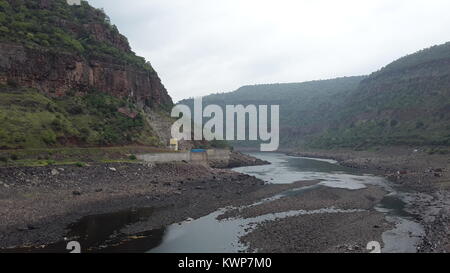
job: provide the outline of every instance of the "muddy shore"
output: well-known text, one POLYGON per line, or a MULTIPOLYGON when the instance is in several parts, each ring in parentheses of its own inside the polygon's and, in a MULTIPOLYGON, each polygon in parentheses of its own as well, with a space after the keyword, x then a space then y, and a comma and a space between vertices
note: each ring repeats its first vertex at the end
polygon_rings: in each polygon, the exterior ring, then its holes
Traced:
POLYGON ((402 188, 406 192, 402 198, 407 204, 406 210, 415 216, 415 219, 421 223, 425 230, 425 235, 421 243, 418 247, 418 252, 450 252, 450 157, 447 155, 427 153, 425 149, 406 147, 388 147, 377 149, 373 151, 357 151, 344 149, 338 150, 315 150, 287 152, 291 155, 318 158, 334 159, 344 166, 363 170, 383 176, 402 188))
POLYGON ((389 228, 389 223, 386 222, 382 213, 364 211, 362 212, 314 214, 289 217, 273 221, 267 221, 258 225, 257 229, 241 238, 242 242, 249 244, 251 250, 255 250, 265 253, 356 253, 368 252, 366 248, 367 243, 374 240, 381 242, 383 232, 389 228), (290 235, 286 239, 286 234, 290 235))
MULTIPOLYGON (((318 185, 317 187, 310 187, 306 188, 301 193, 283 197, 273 201, 239 209, 229 210, 225 214, 221 215, 220 219, 225 219, 231 217, 235 217, 250 218, 272 213, 300 210, 312 211, 324 208, 332 208, 346 210, 369 210, 379 203, 386 194, 384 190, 379 187, 370 186, 366 189, 356 190, 337 189, 318 185)), ((306 185, 310 184, 306 182, 306 185)))
MULTIPOLYGON (((295 183, 291 185, 266 185, 261 180, 226 169, 214 169, 208 166, 179 162, 181 163, 150 164, 136 163, 93 164, 80 167, 72 165, 62 166, 0 168, 0 219, 0 252, 18 249, 25 250, 39 248, 62 241, 67 235, 69 225, 89 215, 96 215, 132 209, 151 208, 152 212, 148 218, 129 225, 121 229, 119 236, 126 236, 157 229, 191 218, 195 219, 206 215, 224 207, 248 205, 286 190, 297 187, 305 182, 295 183)), ((261 160, 250 160, 255 164, 263 164, 261 160)), ((247 157, 239 165, 247 164, 247 157)), ((67 252, 64 248, 60 252, 67 252)))
POLYGON ((80 167, 74 166, 8 168, 0 168, 1 185, 0 198, 0 248, 9 248, 44 245, 61 240, 65 235, 67 225, 85 216, 117 211, 129 208, 154 207, 167 209, 151 217, 152 226, 146 228, 157 228, 192 217, 196 218, 207 214, 262 187, 263 183, 255 178, 225 170, 212 169, 201 165, 193 165, 185 163, 172 163, 155 165, 139 164, 104 164, 80 167))
MULTIPOLYGON (((354 191, 330 188, 318 185, 319 181, 301 181, 291 184, 269 185, 254 177, 234 172, 227 169, 215 169, 207 166, 184 163, 149 164, 135 163, 94 164, 86 166, 59 166, 0 168, 0 253, 16 248, 43 246, 62 241, 67 234, 69 225, 86 216, 120 211, 126 209, 152 208, 152 212, 148 217, 120 229, 118 236, 128 238, 153 230, 157 231, 163 227, 189 219, 196 219, 228 206, 242 208, 229 210, 217 218, 224 219, 236 217, 249 218, 280 212, 300 210, 312 211, 324 208, 332 208, 338 210, 333 213, 293 216, 260 223, 240 239, 249 247, 249 251, 272 252, 367 252, 365 246, 370 240, 382 241, 382 234, 393 228, 393 224, 387 221, 384 214, 373 208, 387 193, 379 187, 371 187, 354 191), (260 201, 286 191, 306 188, 300 195, 291 195, 266 202, 260 201)), ((448 250, 448 216, 444 213, 448 207, 446 191, 428 187, 426 191, 411 190, 404 197, 408 202, 408 211, 414 214, 426 229, 426 235, 418 250, 424 252, 444 252, 448 250)), ((390 166, 387 160, 379 159, 391 168, 384 170, 382 166, 372 159, 373 167, 358 165, 354 162, 368 162, 365 157, 352 159, 348 154, 343 153, 344 159, 332 154, 307 152, 295 154, 301 156, 333 158, 345 165, 368 170, 390 178, 397 165, 390 166)), ((393 181, 405 181, 402 186, 411 182, 404 176, 413 172, 402 170, 393 181)), ((252 163, 259 165, 265 163, 250 157, 240 161, 239 166, 252 163)), ((441 167, 443 176, 435 178, 447 177, 446 167, 441 167)))
POLYGON ((275 253, 368 253, 366 247, 369 241, 377 241, 383 246, 382 234, 387 231, 393 229, 394 225, 386 220, 386 215, 376 210, 375 206, 386 196, 387 192, 378 186, 369 186, 365 189, 355 190, 332 188, 320 185, 312 181, 303 185, 303 190, 299 190, 295 193, 257 204, 227 211, 217 218, 221 219, 238 218, 250 219, 268 214, 295 211, 304 212, 300 215, 284 217, 255 224, 248 233, 240 238, 240 242, 248 247, 250 252, 275 253), (323 213, 324 209, 329 211, 323 213))

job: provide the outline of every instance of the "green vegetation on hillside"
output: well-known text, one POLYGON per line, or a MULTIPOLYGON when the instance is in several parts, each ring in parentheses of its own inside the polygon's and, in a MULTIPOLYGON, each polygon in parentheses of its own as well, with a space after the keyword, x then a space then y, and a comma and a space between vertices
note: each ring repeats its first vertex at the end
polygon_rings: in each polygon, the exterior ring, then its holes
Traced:
POLYGON ((423 145, 442 146, 450 146, 450 42, 442 45, 425 49, 397 60, 366 78, 339 108, 336 114, 337 122, 322 134, 310 139, 310 145, 316 147, 364 147, 376 145, 408 145, 419 146, 423 145))
POLYGON ((30 48, 36 48, 48 50, 67 52, 86 56, 113 57, 116 61, 120 61, 124 63, 138 66, 149 71, 153 71, 151 65, 142 57, 136 56, 132 51, 125 51, 118 48, 107 42, 95 40, 85 25, 94 24, 100 24, 113 35, 127 42, 126 38, 120 34, 116 26, 111 24, 107 15, 100 9, 96 9, 90 6, 86 1, 82 1, 80 6, 71 6, 67 4, 66 0, 55 0, 49 1, 49 6, 45 8, 40 8, 40 1, 36 0, 0 0, 0 41, 15 42, 22 44, 30 48))
MULTIPOLYGON (((102 93, 97 90, 91 90, 85 95, 79 97, 76 89, 68 92, 62 97, 50 97, 36 90, 23 87, 8 77, 6 85, 0 86, 0 150, 73 147, 89 147, 119 145, 140 144, 155 146, 160 146, 159 139, 146 120, 142 111, 132 102, 102 93)), ((9 43, 20 44, 29 49, 36 50, 48 58, 64 58, 72 54, 88 60, 105 60, 117 65, 129 65, 153 72, 151 65, 143 58, 135 55, 129 47, 127 40, 110 21, 107 15, 102 10, 91 7, 87 1, 82 1, 80 6, 69 6, 65 0, 0 0, 0 43, 9 43)))
MULTIPOLYGON (((213 94, 203 98, 203 105, 214 104, 220 105, 224 109, 224 105, 234 105, 241 104, 245 106, 250 104, 261 105, 280 105, 280 142, 282 146, 289 146, 300 145, 305 142, 304 136, 316 133, 328 127, 330 122, 334 120, 335 116, 335 111, 346 99, 350 93, 356 89, 361 81, 365 77, 347 77, 337 79, 299 83, 269 84, 246 86, 242 87, 235 91, 230 93, 213 94)), ((256 146, 259 142, 249 141, 244 142, 234 142, 233 144, 237 146, 256 146)), ((190 99, 179 102, 193 107, 193 100, 190 99)))
POLYGON ((50 98, 34 90, 7 86, 0 86, 0 93, 0 141, 0 149, 39 148, 43 147, 76 146, 121 145, 136 143, 156 146, 160 144, 158 139, 140 113, 133 119, 117 111, 121 107, 126 107, 137 112, 133 105, 114 97, 97 92, 93 92, 84 97, 72 96, 57 98, 50 98))
POLYGON ((140 146, 125 146, 103 147, 68 147, 46 148, 29 149, 9 150, 0 150, 0 167, 7 166, 38 166, 75 165, 81 167, 93 163, 115 163, 119 162, 132 163, 136 163, 141 162, 136 158, 135 154, 142 153, 171 152, 161 148, 138 145, 140 146))
MULTIPOLYGON (((334 148, 341 147, 359 149, 365 149, 375 146, 403 145, 420 146, 450 146, 450 43, 426 49, 399 59, 367 77, 354 77, 302 83, 246 86, 230 93, 209 95, 204 98, 204 104, 235 105, 263 104, 267 105, 280 104, 280 143, 282 147, 293 147, 334 148)), ((247 142, 233 143, 238 146, 250 146, 257 147, 255 142, 247 142)), ((180 102, 192 106, 192 99, 180 102)))
POLYGON ((450 57, 450 42, 440 45, 436 45, 429 48, 424 49, 412 54, 402 57, 395 61, 384 67, 380 71, 373 73, 372 77, 385 73, 390 72, 397 71, 414 67, 414 66, 428 63, 434 61, 446 59, 450 57))

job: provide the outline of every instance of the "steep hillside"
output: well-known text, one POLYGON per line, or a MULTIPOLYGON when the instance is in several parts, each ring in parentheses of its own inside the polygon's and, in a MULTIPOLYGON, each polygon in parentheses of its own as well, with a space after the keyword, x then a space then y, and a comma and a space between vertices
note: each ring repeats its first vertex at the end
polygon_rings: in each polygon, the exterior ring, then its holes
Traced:
MULTIPOLYGON (((204 98, 204 104, 233 104, 280 104, 280 135, 282 147, 292 147, 305 146, 317 148, 328 148, 343 147, 360 149, 378 145, 417 145, 450 146, 450 43, 435 46, 401 58, 367 77, 352 77, 330 80, 301 83, 246 86, 230 93, 209 95, 204 98)), ((256 143, 241 142, 234 145, 256 147, 256 143)), ((192 100, 179 102, 192 106, 192 100)))
MULTIPOLYGON (((300 83, 272 84, 245 86, 231 93, 213 94, 203 98, 204 105, 209 104, 228 105, 235 105, 239 104, 246 105, 252 104, 261 105, 280 105, 280 142, 282 146, 291 146, 304 144, 305 136, 316 134, 329 127, 331 123, 335 121, 335 109, 342 105, 350 93, 358 87, 358 85, 364 77, 360 77, 350 77, 300 83)), ((250 146, 255 147, 259 143, 245 142, 235 142, 234 144, 238 146, 250 146)), ((182 101, 179 103, 192 106, 193 102, 192 99, 182 101)))
POLYGON ((149 113, 166 113, 172 104, 172 100, 149 62, 132 52, 127 40, 110 21, 103 11, 92 7, 83 0, 81 6, 69 6, 65 0, 0 0, 0 120, 2 125, 0 129, 0 148, 28 148, 65 145, 105 145, 139 143, 159 146, 158 136, 147 122, 149 113))
POLYGON ((341 107, 338 113, 339 123, 329 129, 322 137, 314 139, 311 144, 318 146, 325 146, 329 147, 338 146, 352 147, 356 145, 395 145, 399 144, 414 145, 450 145, 450 42, 446 44, 432 47, 404 57, 390 64, 366 78, 341 107))

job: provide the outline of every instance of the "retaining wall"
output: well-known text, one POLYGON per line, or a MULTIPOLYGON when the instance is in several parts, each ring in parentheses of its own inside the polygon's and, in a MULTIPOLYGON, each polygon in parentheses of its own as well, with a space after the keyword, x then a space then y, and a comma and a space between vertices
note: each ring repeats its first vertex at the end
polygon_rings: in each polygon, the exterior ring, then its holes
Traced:
POLYGON ((204 152, 192 152, 188 151, 184 152, 164 153, 159 153, 143 154, 137 155, 137 158, 142 161, 158 163, 173 162, 177 162, 184 161, 196 163, 204 163, 206 164, 212 161, 228 162, 230 158, 230 150, 221 150, 211 149, 204 152))

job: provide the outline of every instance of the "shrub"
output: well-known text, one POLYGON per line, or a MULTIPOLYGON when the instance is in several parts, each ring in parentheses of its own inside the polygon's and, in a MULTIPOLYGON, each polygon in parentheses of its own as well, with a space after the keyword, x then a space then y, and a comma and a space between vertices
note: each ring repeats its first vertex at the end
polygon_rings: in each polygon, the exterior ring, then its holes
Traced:
POLYGON ((55 144, 56 142, 56 136, 53 131, 47 130, 43 132, 42 133, 42 141, 48 145, 55 144))
POLYGON ((51 126, 54 130, 58 131, 62 131, 63 130, 65 126, 64 125, 61 121, 62 120, 56 119, 55 119, 51 122, 51 126))
POLYGON ((6 166, 8 162, 8 158, 4 156, 0 156, 0 162, 3 162, 6 166))
POLYGON ((67 112, 70 114, 75 115, 83 114, 83 109, 80 105, 74 104, 70 104, 67 108, 67 112))
POLYGON ((18 84, 15 80, 11 79, 7 79, 7 85, 14 88, 18 88, 18 84))
POLYGON ((55 164, 57 162, 53 160, 48 160, 47 159, 46 164, 50 166, 55 164))
POLYGON ((85 163, 81 162, 77 162, 74 164, 78 167, 84 167, 87 165, 85 163))

